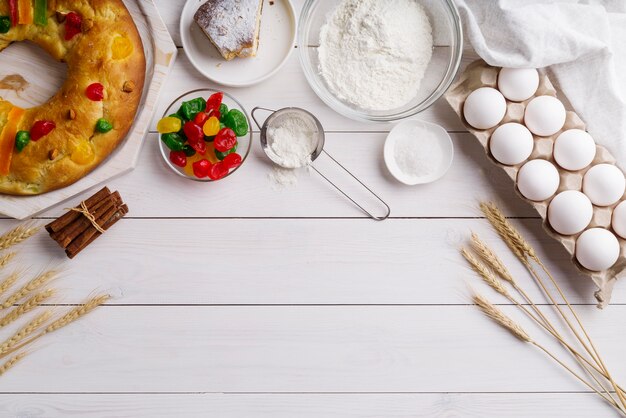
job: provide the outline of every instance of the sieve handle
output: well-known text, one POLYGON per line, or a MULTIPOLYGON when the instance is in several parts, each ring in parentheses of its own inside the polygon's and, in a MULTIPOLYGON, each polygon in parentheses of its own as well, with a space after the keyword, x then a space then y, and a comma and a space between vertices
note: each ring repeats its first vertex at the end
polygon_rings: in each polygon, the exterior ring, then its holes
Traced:
POLYGON ((386 210, 386 214, 381 217, 376 216, 371 213, 358 203, 334 183, 327 177, 323 174, 313 165, 309 166, 337 190, 359 208, 372 219, 378 221, 382 221, 388 218, 391 214, 391 210, 388 204, 379 196, 375 193, 367 186, 353 174, 326 151, 322 150, 322 152, 328 156, 332 161, 340 167, 355 180, 362 186, 372 195, 385 206, 386 210))
POLYGON ((254 121, 259 129, 260 131, 262 128, 263 124, 259 123, 254 113, 260 110, 263 110, 271 113, 275 113, 275 110, 270 109, 262 107, 254 107, 251 112, 251 116, 254 121))

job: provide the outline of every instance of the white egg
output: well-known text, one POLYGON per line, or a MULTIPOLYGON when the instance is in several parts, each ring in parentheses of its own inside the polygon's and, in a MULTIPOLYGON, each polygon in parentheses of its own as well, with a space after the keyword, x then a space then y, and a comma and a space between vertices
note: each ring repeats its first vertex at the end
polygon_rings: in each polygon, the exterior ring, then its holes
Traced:
POLYGON ((534 145, 534 141, 531 133, 526 127, 518 123, 507 123, 498 127, 493 133, 490 139, 490 150, 494 158, 499 162, 506 165, 516 165, 526 160, 531 155, 534 145))
POLYGON ((558 165, 567 170, 575 171, 580 170, 591 164, 596 154, 596 145, 592 137, 585 131, 578 129, 571 129, 565 131, 559 135, 555 141, 553 153, 554 158, 558 165))
POLYGON ((624 193, 626 186, 626 180, 622 171, 614 165, 608 164, 599 164, 589 169, 584 176, 583 181, 583 191, 589 198, 594 205, 601 206, 609 206, 620 200, 624 193))
POLYGON ((560 183, 560 179, 558 171, 553 164, 545 160, 539 159, 529 161, 522 166, 517 175, 517 186, 521 194, 528 199, 534 201, 542 201, 551 197, 557 190, 560 183))
POLYGON ((497 125, 503 118, 506 112, 506 101, 500 92, 494 88, 486 87, 481 87, 469 94, 465 102, 463 110, 466 121, 475 128, 480 129, 488 129, 497 125))
POLYGON ((612 216, 612 227, 615 232, 621 237, 626 239, 626 202, 622 202, 617 205, 613 211, 612 216))
POLYGON ((602 228, 591 228, 580 235, 576 242, 576 251, 575 249, 576 258, 581 265, 587 269, 593 271, 602 271, 607 269, 614 265, 618 258, 620 253, 620 248, 619 243, 614 234, 607 230, 602 228))
POLYGON ((588 226, 592 219, 593 213, 593 206, 588 197, 579 191, 572 190, 568 190, 560 193, 555 196, 550 203, 548 209, 548 217, 549 223, 554 230, 563 235, 573 235, 582 231, 588 226))
POLYGON ((519 102, 526 100, 535 94, 539 85, 539 75, 536 69, 502 68, 499 73, 498 80, 498 90, 509 100, 519 102))
POLYGON ((525 110, 524 123, 531 132, 539 136, 549 136, 558 132, 564 125, 566 117, 566 112, 562 103, 554 97, 550 96, 538 96, 531 100, 528 104, 525 110))

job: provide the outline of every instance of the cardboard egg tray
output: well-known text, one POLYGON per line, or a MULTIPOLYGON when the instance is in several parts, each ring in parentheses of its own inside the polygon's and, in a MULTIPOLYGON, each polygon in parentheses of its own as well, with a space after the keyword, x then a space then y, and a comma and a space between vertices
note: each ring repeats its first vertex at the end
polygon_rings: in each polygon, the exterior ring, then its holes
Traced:
MULTIPOLYGON (((473 91, 481 87, 492 87, 497 89, 497 79, 500 68, 490 66, 481 60, 471 63, 460 77, 451 87, 446 94, 446 99, 463 121, 468 130, 479 140, 492 162, 502 168, 514 182, 523 163, 515 166, 507 166, 498 162, 491 156, 488 145, 492 132, 503 123, 516 122, 523 124, 524 113, 527 103, 535 97, 543 95, 557 96, 557 92, 545 74, 540 74, 539 86, 534 96, 523 102, 512 102, 507 100, 507 110, 505 116, 498 126, 487 130, 478 130, 469 125, 463 117, 463 105, 468 95, 473 91)), ((599 289, 595 293, 599 308, 603 308, 609 303, 613 287, 618 277, 626 273, 626 241, 617 235, 621 250, 618 260, 610 269, 599 272, 592 272, 581 266, 575 258, 575 243, 578 235, 568 236, 561 235, 551 228, 547 219, 547 209, 552 198, 541 202, 530 201, 520 194, 516 187, 517 194, 524 200, 532 205, 543 219, 543 226, 549 235, 561 242, 571 256, 573 262, 582 273, 591 277, 599 289)), ((560 173, 560 185, 557 193, 567 190, 575 190, 582 191, 582 182, 585 172, 591 167, 600 163, 607 163, 615 165, 615 159, 606 148, 596 144, 596 155, 591 165, 581 171, 568 171, 559 167, 552 155, 553 143, 560 133, 569 129, 585 129, 585 125, 575 112, 567 111, 566 121, 563 129, 550 137, 539 137, 533 134, 534 142, 534 149, 529 159, 545 159, 553 163, 560 173)), ((612 211, 621 201, 610 207, 593 206, 593 219, 587 228, 600 227, 611 230, 612 211)))

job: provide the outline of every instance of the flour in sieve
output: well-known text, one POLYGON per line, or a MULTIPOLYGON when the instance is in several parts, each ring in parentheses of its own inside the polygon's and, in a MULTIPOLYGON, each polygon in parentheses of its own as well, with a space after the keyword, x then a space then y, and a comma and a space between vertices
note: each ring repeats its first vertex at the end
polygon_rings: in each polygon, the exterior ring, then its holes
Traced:
POLYGON ((405 105, 415 97, 432 56, 433 41, 431 25, 424 9, 416 0, 343 0, 329 17, 320 32, 320 44, 318 51, 320 64, 319 69, 330 90, 340 99, 366 110, 382 111, 398 108, 405 105))
POLYGON ((303 167, 311 163, 311 155, 317 147, 318 133, 317 127, 313 121, 296 113, 292 113, 281 117, 270 125, 267 130, 267 142, 270 149, 276 158, 276 162, 284 168, 296 168, 303 167))

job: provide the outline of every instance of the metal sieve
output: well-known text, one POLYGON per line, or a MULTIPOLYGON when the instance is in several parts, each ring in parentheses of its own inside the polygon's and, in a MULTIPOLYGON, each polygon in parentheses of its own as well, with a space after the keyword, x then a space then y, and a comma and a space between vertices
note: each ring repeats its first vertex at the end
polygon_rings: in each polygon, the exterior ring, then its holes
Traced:
POLYGON ((387 212, 382 217, 375 216, 358 203, 312 164, 308 166, 323 178, 338 191, 371 218, 378 221, 386 220, 389 217, 391 210, 388 204, 326 151, 324 151, 325 139, 325 132, 319 120, 311 113, 304 109, 293 107, 289 107, 277 110, 260 107, 255 107, 251 112, 251 116, 260 130, 260 141, 263 150, 270 160, 277 165, 284 168, 292 169, 281 164, 281 160, 269 145, 267 139, 267 132, 269 128, 275 126, 287 118, 294 117, 299 117, 310 120, 317 127, 317 144, 311 155, 311 161, 314 161, 323 153, 355 180, 373 196, 385 206, 387 212), (269 112, 270 116, 261 124, 254 114, 261 110, 269 112))

